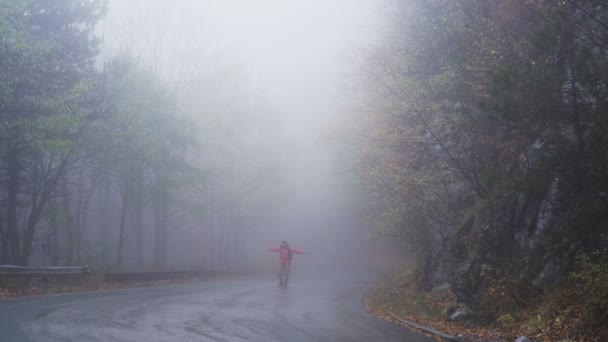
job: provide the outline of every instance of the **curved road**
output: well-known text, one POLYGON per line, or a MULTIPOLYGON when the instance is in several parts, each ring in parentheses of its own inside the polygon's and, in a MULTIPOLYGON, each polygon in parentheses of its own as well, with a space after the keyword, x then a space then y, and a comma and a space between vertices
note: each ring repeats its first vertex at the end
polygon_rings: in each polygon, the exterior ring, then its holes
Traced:
POLYGON ((364 311, 361 300, 366 283, 352 278, 343 278, 331 280, 327 276, 308 280, 294 279, 288 289, 278 288, 271 279, 215 281, 151 288, 144 288, 80 294, 42 296, 0 301, 0 341, 20 342, 91 341, 143 341, 147 342, 188 341, 392 341, 427 342, 432 340, 400 327, 377 319, 364 311))

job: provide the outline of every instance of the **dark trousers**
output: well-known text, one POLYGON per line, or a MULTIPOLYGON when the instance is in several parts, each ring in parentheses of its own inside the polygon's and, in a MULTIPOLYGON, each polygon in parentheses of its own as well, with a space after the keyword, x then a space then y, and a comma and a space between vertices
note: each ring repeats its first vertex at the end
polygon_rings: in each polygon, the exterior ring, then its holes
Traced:
POLYGON ((281 268, 278 275, 280 284, 286 286, 288 282, 289 275, 290 269, 290 262, 284 263, 282 261, 281 266, 281 268))

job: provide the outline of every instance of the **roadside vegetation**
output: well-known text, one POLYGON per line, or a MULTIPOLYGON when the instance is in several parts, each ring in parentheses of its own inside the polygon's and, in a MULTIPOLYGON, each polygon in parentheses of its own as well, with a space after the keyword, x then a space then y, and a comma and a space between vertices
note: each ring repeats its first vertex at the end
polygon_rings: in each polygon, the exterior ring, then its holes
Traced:
POLYGON ((596 251, 590 255, 580 254, 573 269, 566 278, 541 295, 522 293, 522 283, 513 278, 493 272, 487 277, 488 287, 483 297, 478 300, 480 304, 477 313, 456 319, 449 319, 459 305, 457 297, 446 287, 427 292, 420 288, 420 275, 410 269, 398 272, 382 280, 367 296, 366 305, 369 311, 387 320, 395 321, 387 312, 391 312, 400 317, 452 335, 464 334, 471 340, 496 341, 506 341, 513 340, 522 335, 528 336, 532 341, 603 341, 608 334, 608 328, 605 324, 607 317, 608 251, 596 251))
POLYGON ((5 299, 36 295, 63 294, 94 291, 103 291, 120 289, 178 284, 189 282, 202 281, 204 278, 188 278, 164 280, 128 281, 116 281, 106 282, 103 277, 103 274, 93 274, 85 278, 79 277, 71 278, 67 277, 53 278, 53 277, 29 279, 31 278, 17 279, 2 279, 0 282, 0 299, 5 299))
POLYGON ((82 292, 93 292, 133 288, 146 287, 153 287, 222 280, 237 280, 246 281, 256 277, 251 273, 221 273, 205 275, 169 275, 155 279, 140 279, 106 280, 105 274, 95 272, 85 276, 40 276, 25 278, 0 278, 0 299, 7 299, 35 295, 68 294, 82 292))
POLYGON ((606 273, 605 252, 608 247, 608 73, 608 7, 605 1, 587 0, 546 1, 538 0, 470 1, 418 0, 393 2, 388 14, 393 20, 386 38, 370 55, 366 80, 371 97, 357 128, 361 141, 360 178, 370 193, 369 220, 377 234, 401 240, 407 248, 418 253, 418 264, 405 281, 401 274, 374 292, 368 300, 372 310, 389 309, 413 320, 425 321, 451 332, 469 331, 482 336, 504 339, 525 335, 537 340, 606 340, 606 273))
POLYGON ((220 268, 233 267, 245 259, 242 254, 225 251, 243 251, 251 226, 259 222, 277 191, 278 160, 284 147, 269 116, 273 109, 253 95, 240 82, 241 76, 223 72, 219 61, 209 61, 202 49, 192 49, 196 37, 175 31, 173 11, 179 12, 178 7, 167 6, 166 20, 160 20, 151 28, 144 21, 150 18, 133 2, 125 5, 123 26, 102 29, 108 10, 108 2, 103 0, 0 0, 0 264, 19 265, 90 265, 93 270, 149 270, 220 268), (192 37, 186 42, 172 37, 192 37), (104 37, 115 45, 104 44, 104 37))

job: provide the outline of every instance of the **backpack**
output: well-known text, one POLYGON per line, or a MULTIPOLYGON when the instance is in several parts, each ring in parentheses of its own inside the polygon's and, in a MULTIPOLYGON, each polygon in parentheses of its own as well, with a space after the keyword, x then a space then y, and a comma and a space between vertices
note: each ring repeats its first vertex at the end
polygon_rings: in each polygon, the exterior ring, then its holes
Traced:
POLYGON ((291 248, 287 247, 283 248, 284 247, 281 247, 280 252, 281 259, 285 259, 290 260, 292 259, 293 252, 292 252, 291 248), (287 254, 284 254, 285 253, 287 254))

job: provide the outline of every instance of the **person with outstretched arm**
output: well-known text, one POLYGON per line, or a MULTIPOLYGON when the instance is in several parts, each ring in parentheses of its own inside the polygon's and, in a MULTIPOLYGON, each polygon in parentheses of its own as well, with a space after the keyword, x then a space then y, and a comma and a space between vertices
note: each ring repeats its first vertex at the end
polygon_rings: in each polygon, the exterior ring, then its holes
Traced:
POLYGON ((279 287, 287 287, 288 278, 293 254, 306 254, 304 251, 293 248, 287 243, 284 239, 281 243, 280 247, 272 247, 267 250, 274 252, 279 252, 280 263, 279 280, 279 287))

